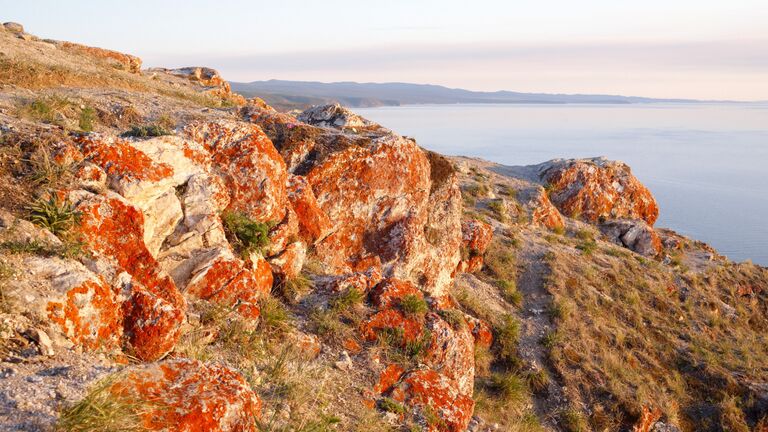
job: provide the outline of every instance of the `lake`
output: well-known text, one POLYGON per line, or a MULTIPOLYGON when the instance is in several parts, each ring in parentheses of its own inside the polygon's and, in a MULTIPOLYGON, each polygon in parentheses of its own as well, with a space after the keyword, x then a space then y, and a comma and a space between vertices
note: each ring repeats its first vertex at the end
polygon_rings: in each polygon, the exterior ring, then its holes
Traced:
POLYGON ((650 189, 658 201, 661 214, 655 226, 671 228, 680 233, 709 243, 721 253, 736 261, 750 259, 757 264, 768 265, 768 104, 712 104, 561 105, 514 105, 478 104, 456 105, 424 105, 355 109, 360 114, 401 134, 413 137, 424 147, 444 154, 474 156, 507 165, 529 165, 555 158, 576 158, 602 156, 628 163, 637 177, 650 189))

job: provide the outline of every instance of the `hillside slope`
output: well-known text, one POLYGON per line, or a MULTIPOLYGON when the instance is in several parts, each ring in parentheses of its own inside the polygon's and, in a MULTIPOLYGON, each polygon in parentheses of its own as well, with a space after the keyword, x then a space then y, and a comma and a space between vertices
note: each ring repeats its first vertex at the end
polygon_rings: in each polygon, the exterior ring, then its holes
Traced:
POLYGON ((211 68, 141 70, 139 58, 112 51, 34 37, 15 24, 0 26, 0 429, 31 431, 415 431, 766 431, 768 427, 768 270, 748 263, 732 263, 705 244, 653 226, 659 212, 652 195, 623 163, 601 159, 549 161, 536 166, 514 167, 468 158, 448 158, 420 148, 416 142, 334 104, 315 107, 294 116, 277 111, 259 99, 244 100, 211 68))

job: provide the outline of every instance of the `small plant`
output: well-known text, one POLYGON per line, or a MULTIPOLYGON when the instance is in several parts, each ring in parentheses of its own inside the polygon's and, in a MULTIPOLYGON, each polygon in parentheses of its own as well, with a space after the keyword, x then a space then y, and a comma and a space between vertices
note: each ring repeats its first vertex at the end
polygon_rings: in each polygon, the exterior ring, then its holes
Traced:
POLYGON ((517 347, 520 334, 520 324, 514 316, 509 314, 504 317, 502 324, 496 329, 496 343, 498 351, 497 355, 499 359, 508 363, 514 364, 519 362, 517 354, 517 347))
POLYGON ((57 162, 50 157, 50 150, 45 147, 39 147, 28 160, 30 170, 28 176, 32 183, 39 186, 49 186, 55 188, 61 182, 66 180, 71 171, 72 167, 66 164, 62 164, 57 162))
POLYGON ((395 414, 402 415, 406 413, 406 409, 405 406, 391 398, 385 397, 379 401, 379 408, 386 412, 390 412, 395 414))
POLYGON ((293 278, 283 280, 274 288, 280 296, 290 304, 296 304, 299 300, 302 297, 312 289, 312 280, 303 274, 300 274, 293 278))
POLYGON ((566 319, 570 315, 571 309, 570 305, 568 303, 561 301, 553 301, 548 307, 547 311, 551 319, 556 320, 562 320, 566 319))
POLYGON ((526 372, 524 376, 529 388, 535 393, 539 394, 547 392, 548 387, 548 382, 549 380, 546 372, 542 369, 538 369, 538 370, 526 372))
POLYGON ((582 241, 578 246, 577 244, 577 249, 581 250, 584 255, 590 255, 596 250, 597 246, 596 242, 593 240, 582 241))
POLYGON ((552 232, 558 235, 562 235, 561 236, 565 234, 565 227, 562 225, 558 225, 553 228, 552 227, 552 232))
POLYGON ((421 297, 415 294, 408 294, 401 299, 399 303, 399 307, 406 315, 415 316, 421 316, 425 314, 428 310, 428 306, 425 300, 421 297))
POLYGON ((591 230, 587 229, 580 229, 576 232, 575 236, 579 239, 585 241, 595 240, 594 239, 594 234, 591 230))
POLYGON ((508 302, 512 304, 517 307, 521 307, 523 298, 521 293, 517 289, 516 283, 512 280, 498 279, 496 283, 500 290, 503 298, 508 302))
POLYGON ((499 190, 499 194, 506 196, 510 198, 515 198, 517 194, 516 190, 510 186, 505 184, 498 184, 499 190))
POLYGON ((269 245, 269 239, 268 235, 272 224, 268 223, 256 222, 243 213, 239 212, 225 212, 222 216, 223 225, 229 241, 241 255, 247 256, 254 252, 259 252, 264 248, 269 245))
POLYGON ((513 373, 494 373, 490 378, 488 384, 489 389, 495 393, 501 400, 507 403, 515 403, 523 401, 527 398, 528 390, 525 380, 513 373))
POLYGON ((438 314, 453 328, 457 330, 464 328, 467 324, 462 312, 456 309, 447 309, 438 311, 438 314))
POLYGON ((348 287, 347 289, 334 297, 329 303, 331 310, 339 314, 344 312, 357 305, 363 303, 364 295, 361 291, 354 287, 348 287))
POLYGON ((503 200, 495 200, 488 202, 487 206, 493 214, 493 217, 497 220, 504 223, 507 219, 507 212, 506 207, 503 200))
POLYGON ((13 268, 8 265, 4 263, 0 263, 0 313, 10 313, 12 308, 12 301, 10 297, 6 294, 5 289, 5 282, 11 278, 14 273, 13 268))
POLYGON ((62 234, 72 228, 75 224, 79 223, 80 213, 75 210, 73 205, 67 200, 61 203, 55 193, 47 200, 38 200, 28 207, 30 221, 37 225, 47 229, 57 236, 62 234))
POLYGON ((583 416, 577 411, 573 409, 566 409, 560 413, 559 417, 563 427, 566 431, 571 432, 585 432, 589 430, 587 423, 583 416))
POLYGON ((542 345, 548 349, 552 349, 560 342, 561 338, 560 334, 555 330, 551 330, 544 335, 541 340, 542 345))
POLYGON ((267 332, 279 332, 284 330, 287 328, 290 318, 289 314, 284 305, 277 299, 268 295, 259 302, 260 308, 260 313, 259 317, 260 321, 260 328, 267 332))
POLYGON ((121 136, 126 137, 136 137, 140 138, 151 137, 155 137, 167 135, 172 135, 172 132, 160 125, 156 124, 150 124, 148 125, 132 126, 131 129, 123 133, 121 136))
POLYGON ((78 124, 79 128, 84 132, 89 132, 93 131, 94 123, 96 116, 96 111, 91 107, 86 107, 81 110, 78 124))
POLYGON ((143 416, 152 410, 154 404, 147 401, 139 400, 113 392, 111 387, 120 379, 119 375, 112 375, 96 384, 81 401, 62 411, 58 425, 59 429, 68 432, 96 432, 105 431, 128 432, 137 432, 146 430, 143 416))

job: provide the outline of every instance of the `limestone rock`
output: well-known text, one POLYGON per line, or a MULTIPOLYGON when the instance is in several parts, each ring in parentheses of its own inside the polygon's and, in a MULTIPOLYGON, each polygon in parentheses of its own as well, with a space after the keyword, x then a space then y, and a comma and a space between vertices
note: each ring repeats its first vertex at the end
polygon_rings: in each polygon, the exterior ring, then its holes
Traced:
POLYGON ((471 418, 474 407, 474 402, 471 397, 461 392, 454 380, 438 372, 428 368, 419 368, 405 374, 390 393, 392 398, 420 410, 431 410, 441 421, 438 425, 430 425, 429 431, 439 431, 460 432, 466 430, 471 418))
POLYGON ((18 218, 5 210, 0 209, 0 242, 23 243, 38 243, 43 245, 56 246, 61 245, 61 242, 54 234, 47 230, 39 227, 26 220, 18 218))
POLYGON ((300 114, 297 118, 298 120, 311 125, 326 127, 331 127, 340 129, 353 128, 380 127, 377 124, 361 117, 337 103, 336 104, 320 105, 310 108, 300 114))
POLYGON ((75 43, 63 41, 52 41, 58 48, 67 51, 88 56, 99 61, 103 61, 109 63, 129 72, 134 73, 140 73, 142 62, 140 58, 132 55, 126 54, 111 50, 100 48, 87 46, 75 43))
POLYGON ((90 350, 101 348, 108 350, 119 348, 122 336, 123 320, 118 296, 107 283, 78 262, 58 258, 28 257, 23 260, 24 269, 13 282, 8 284, 6 293, 16 298, 28 315, 39 322, 49 323, 47 330, 56 345, 67 346, 73 345, 90 350))
POLYGON ((654 224, 658 216, 658 206, 650 192, 631 172, 630 167, 620 161, 610 161, 604 158, 594 158, 590 159, 554 160, 542 164, 537 167, 539 178, 549 186, 549 198, 563 214, 577 216, 589 222, 595 223, 602 220, 623 218, 642 219, 650 225, 654 224))
POLYGON ((146 429, 151 431, 184 432, 210 431, 251 432, 257 431, 255 420, 260 417, 261 402, 257 395, 251 390, 244 377, 227 367, 215 364, 205 364, 199 361, 186 359, 175 359, 167 361, 128 368, 120 380, 116 381, 109 389, 112 393, 128 400, 150 402, 151 408, 141 414, 146 429))
POLYGON ((202 144, 212 156, 213 165, 224 180, 230 198, 229 209, 242 212, 255 220, 262 222, 277 222, 282 220, 285 215, 287 201, 286 194, 287 171, 285 163, 268 138, 257 126, 241 122, 222 122, 213 123, 199 122, 187 125, 182 132, 184 136, 202 144))
POLYGON ((482 257, 491 242, 493 235, 493 228, 490 224, 477 220, 468 220, 462 222, 461 228, 462 232, 462 249, 465 255, 459 266, 460 271, 471 273, 478 271, 482 268, 483 262, 482 257))
POLYGON ((6 22, 2 24, 6 31, 19 34, 24 33, 24 29, 23 25, 15 22, 6 22))
POLYGON ((609 221, 599 225, 601 232, 612 241, 642 255, 651 257, 660 254, 662 250, 662 243, 659 237, 651 226, 641 220, 636 220, 622 219, 609 221))

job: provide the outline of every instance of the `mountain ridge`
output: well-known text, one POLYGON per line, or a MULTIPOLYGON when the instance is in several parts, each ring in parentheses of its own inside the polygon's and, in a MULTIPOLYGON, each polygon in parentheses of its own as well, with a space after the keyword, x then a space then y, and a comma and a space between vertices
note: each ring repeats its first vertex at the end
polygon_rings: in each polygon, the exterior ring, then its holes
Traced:
POLYGON ((272 79, 267 81, 231 82, 232 90, 247 97, 260 97, 272 105, 284 109, 306 108, 311 105, 324 104, 337 102, 350 107, 394 106, 420 104, 492 103, 563 104, 589 103, 608 104, 670 103, 732 103, 736 101, 719 101, 676 98, 653 98, 634 96, 595 94, 532 93, 503 90, 489 92, 475 91, 432 84, 419 84, 399 82, 388 82, 384 83, 344 81, 337 82, 297 81, 272 79))

